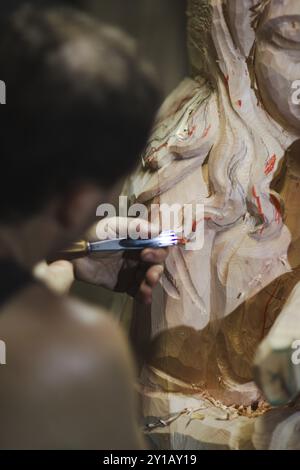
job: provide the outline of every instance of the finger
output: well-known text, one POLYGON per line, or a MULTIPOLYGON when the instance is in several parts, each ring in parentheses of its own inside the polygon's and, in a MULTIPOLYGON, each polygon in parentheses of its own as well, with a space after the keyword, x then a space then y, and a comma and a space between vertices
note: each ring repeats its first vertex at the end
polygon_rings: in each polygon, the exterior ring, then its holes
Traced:
POLYGON ((51 272, 59 274, 60 273, 68 274, 72 276, 73 274, 73 266, 71 262, 64 260, 58 260, 48 265, 48 267, 51 272))
POLYGON ((147 270, 145 278, 147 285, 153 288, 154 287, 158 284, 160 280, 164 270, 163 266, 159 265, 155 265, 150 268, 147 270))
POLYGON ((68 293, 74 281, 74 272, 73 265, 69 262, 62 260, 50 264, 49 269, 49 275, 51 279, 50 285, 52 284, 53 289, 60 293, 68 293))
POLYGON ((152 302, 152 289, 151 287, 147 285, 146 281, 144 280, 141 284, 137 295, 136 298, 138 301, 147 305, 150 305, 152 302))
POLYGON ((141 259, 145 262, 151 263, 154 264, 160 264, 164 263, 168 255, 168 250, 167 248, 163 249, 164 248, 156 249, 152 249, 146 248, 148 249, 143 250, 141 254, 141 259))
POLYGON ((74 280, 74 272, 72 264, 68 261, 60 260, 48 265, 46 263, 42 263, 37 266, 34 271, 35 276, 42 281, 44 281, 48 286, 50 288, 56 292, 62 294, 67 294, 74 280))

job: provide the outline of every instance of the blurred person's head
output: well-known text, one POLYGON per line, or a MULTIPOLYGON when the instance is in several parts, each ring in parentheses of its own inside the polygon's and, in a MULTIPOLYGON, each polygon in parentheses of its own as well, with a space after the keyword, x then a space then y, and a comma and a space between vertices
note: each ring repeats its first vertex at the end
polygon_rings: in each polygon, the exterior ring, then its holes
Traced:
MULTIPOLYGON (((48 252, 79 235, 93 219, 97 205, 103 202, 108 202, 112 188, 135 167, 137 159, 145 144, 158 106, 158 93, 149 69, 140 58, 135 45, 127 36, 115 29, 104 25, 84 14, 70 8, 53 8, 41 9, 25 6, 17 11, 0 26, 0 79, 6 83, 7 103, 1 110, 1 147, 0 214, 1 226, 19 228, 24 226, 36 228, 37 235, 43 224, 45 237, 49 238, 47 246, 48 252)), ((44 240, 38 239, 41 246, 44 240)))

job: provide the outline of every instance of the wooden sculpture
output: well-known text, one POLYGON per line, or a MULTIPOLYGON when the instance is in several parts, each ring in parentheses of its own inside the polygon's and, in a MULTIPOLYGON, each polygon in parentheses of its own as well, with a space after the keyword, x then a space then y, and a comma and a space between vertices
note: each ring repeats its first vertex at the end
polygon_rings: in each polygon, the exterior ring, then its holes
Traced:
MULTIPOLYGON (((204 203, 205 235, 203 250, 188 251, 180 247, 173 249, 168 259, 162 284, 158 289, 150 312, 135 304, 132 335, 141 367, 140 380, 142 404, 148 436, 155 447, 176 449, 221 448, 239 449, 276 447, 275 431, 289 426, 287 437, 300 421, 297 407, 271 410, 253 380, 253 360, 256 349, 268 333, 291 291, 300 279, 300 167, 299 163, 300 107, 293 100, 294 84, 300 77, 300 4, 298 0, 188 0, 188 44, 192 77, 184 80, 163 105, 140 167, 125 187, 132 200, 149 205, 153 203, 204 203)), ((295 437, 287 438, 286 447, 300 445, 295 437)))

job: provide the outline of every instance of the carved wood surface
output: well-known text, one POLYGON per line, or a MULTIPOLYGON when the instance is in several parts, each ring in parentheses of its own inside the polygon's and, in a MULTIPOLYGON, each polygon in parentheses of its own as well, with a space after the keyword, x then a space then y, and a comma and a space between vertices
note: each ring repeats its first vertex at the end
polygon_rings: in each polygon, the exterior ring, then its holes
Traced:
POLYGON ((193 77, 184 81, 164 103, 143 158, 143 163, 127 184, 126 191, 132 199, 145 203, 203 203, 205 208, 205 244, 201 251, 187 251, 180 247, 170 252, 162 285, 158 288, 150 314, 137 306, 132 331, 141 364, 140 384, 144 415, 148 424, 155 424, 147 430, 155 445, 162 448, 255 448, 299 447, 299 442, 292 436, 298 422, 297 404, 292 408, 270 409, 253 381, 253 360, 256 349, 268 333, 294 287, 300 280, 299 261, 299 178, 293 163, 298 152, 292 145, 300 138, 299 108, 291 100, 291 83, 300 76, 299 59, 300 3, 294 0, 257 1, 243 0, 189 0, 188 44, 193 77), (154 426, 160 418, 166 425, 154 426))

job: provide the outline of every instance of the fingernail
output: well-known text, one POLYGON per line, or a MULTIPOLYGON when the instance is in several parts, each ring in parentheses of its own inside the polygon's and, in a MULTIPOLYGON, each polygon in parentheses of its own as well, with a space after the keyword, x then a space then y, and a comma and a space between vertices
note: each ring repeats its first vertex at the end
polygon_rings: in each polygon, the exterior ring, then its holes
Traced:
POLYGON ((160 265, 161 266, 157 266, 157 272, 158 280, 160 279, 164 271, 164 267, 160 265))
POLYGON ((152 282, 156 284, 158 283, 161 277, 161 273, 157 272, 158 273, 154 273, 153 276, 153 280, 152 282))
POLYGON ((157 285, 160 280, 162 276, 163 272, 163 267, 161 266, 157 266, 156 270, 152 272, 152 285, 157 285))

